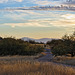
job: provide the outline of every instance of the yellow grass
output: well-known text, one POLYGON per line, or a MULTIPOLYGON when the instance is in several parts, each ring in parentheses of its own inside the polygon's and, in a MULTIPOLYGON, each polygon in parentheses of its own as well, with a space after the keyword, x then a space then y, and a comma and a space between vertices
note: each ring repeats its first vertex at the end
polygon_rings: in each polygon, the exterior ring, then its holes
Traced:
POLYGON ((40 53, 43 55, 48 55, 46 53, 42 52, 40 53))
POLYGON ((72 65, 74 65, 75 67, 75 57, 63 56, 56 56, 58 57, 54 57, 52 61, 65 64, 72 65))
POLYGON ((62 61, 69 60, 73 60, 74 59, 75 61, 75 57, 63 56, 57 56, 53 58, 53 61, 61 62, 62 61))
POLYGON ((65 67, 61 65, 57 65, 49 62, 44 63, 46 62, 40 62, 34 61, 36 62, 30 61, 32 62, 28 61, 16 61, 5 63, 5 61, 1 62, 0 60, 0 75, 75 75, 75 69, 70 67, 65 67))

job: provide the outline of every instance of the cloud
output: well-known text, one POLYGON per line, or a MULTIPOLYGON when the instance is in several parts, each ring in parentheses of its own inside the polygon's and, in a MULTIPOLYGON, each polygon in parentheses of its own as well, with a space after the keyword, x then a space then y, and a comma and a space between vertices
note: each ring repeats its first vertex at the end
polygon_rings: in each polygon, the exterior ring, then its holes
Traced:
POLYGON ((41 22, 33 21, 35 22, 31 21, 32 22, 28 21, 27 23, 4 23, 3 25, 11 26, 12 27, 17 27, 15 26, 22 27, 32 27, 30 26, 35 27, 51 27, 44 24, 42 26, 41 22))
POLYGON ((75 28, 75 16, 74 18, 75 14, 63 14, 65 15, 61 15, 60 19, 56 21, 55 22, 54 20, 52 24, 55 26, 60 27, 70 27, 74 26, 75 28))
POLYGON ((75 21, 64 20, 60 20, 58 21, 54 21, 52 24, 57 27, 75 27, 75 21))
POLYGON ((52 24, 55 26, 62 27, 60 26, 67 27, 75 27, 75 16, 74 18, 75 14, 64 14, 66 15, 61 15, 61 17, 59 21, 54 21, 52 24))
POLYGON ((24 23, 5 23, 2 25, 7 25, 13 27, 19 26, 20 27, 30 27, 28 26, 37 27, 54 27, 52 26, 59 27, 75 27, 75 20, 70 19, 70 20, 65 19, 62 19, 54 21, 48 20, 29 20, 24 23))
POLYGON ((35 17, 33 18, 38 17, 44 16, 44 14, 33 11, 29 11, 25 10, 27 11, 23 10, 16 10, 14 11, 5 11, 8 13, 4 13, 3 16, 5 18, 7 18, 14 21, 21 21, 19 22, 24 21, 28 18, 32 18, 35 17))
POLYGON ((63 14, 63 11, 61 12, 54 11, 56 12, 50 11, 52 12, 46 11, 33 11, 29 10, 29 11, 22 10, 18 11, 20 10, 16 10, 14 11, 9 11, 6 13, 4 13, 2 17, 4 19, 2 19, 4 23, 2 24, 1 22, 1 25, 11 26, 12 27, 17 27, 15 26, 19 27, 17 26, 22 27, 28 27, 26 26, 30 27, 28 26, 37 27, 75 27, 75 14, 71 12, 68 12, 68 15, 67 12, 64 12, 63 14), (6 19, 6 21, 3 20, 6 19))
POLYGON ((64 2, 63 4, 67 5, 71 5, 75 6, 75 0, 68 0, 68 2, 64 2))
MULTIPOLYGON (((74 4, 75 6, 75 0, 72 2, 66 2, 66 0, 0 0, 0 3, 9 2, 7 3, 8 5, 9 6, 5 5, 4 6, 6 7, 0 7, 4 9, 6 8, 8 10, 9 7, 9 10, 13 10, 11 9, 15 10, 18 9, 16 10, 20 9, 18 10, 24 10, 25 8, 25 7, 22 6, 26 6, 26 8, 27 10, 28 7, 37 6, 58 6, 64 4, 62 5, 66 4, 67 5, 72 4, 73 5, 74 4), (14 2, 22 2, 20 3, 12 3, 14 2)), ((74 11, 74 8, 73 10, 71 9, 69 10, 74 11)), ((56 8, 53 10, 58 10, 56 8)), ((66 10, 68 10, 67 8, 66 10)), ((34 10, 35 10, 35 9, 34 8, 34 10)), ((61 8, 61 10, 62 10, 62 9, 61 8)))
POLYGON ((35 4, 42 5, 56 5, 60 4, 60 0, 54 1, 56 0, 32 0, 31 2, 35 4))
POLYGON ((0 0, 0 3, 8 2, 8 0, 0 0))
POLYGON ((57 6, 62 4, 71 5, 75 6, 75 0, 32 0, 31 2, 35 4, 42 5, 57 5, 57 6))
POLYGON ((12 2, 16 1, 17 2, 22 2, 24 0, 0 0, 0 3, 3 3, 11 1, 12 2))
POLYGON ((11 2, 23 2, 25 4, 29 4, 33 6, 33 4, 40 5, 57 5, 61 3, 61 0, 0 0, 0 3, 11 2))
POLYGON ((14 0, 12 1, 22 2, 24 0, 14 0))
POLYGON ((66 19, 73 20, 75 20, 75 14, 67 14, 60 16, 64 18, 66 19))

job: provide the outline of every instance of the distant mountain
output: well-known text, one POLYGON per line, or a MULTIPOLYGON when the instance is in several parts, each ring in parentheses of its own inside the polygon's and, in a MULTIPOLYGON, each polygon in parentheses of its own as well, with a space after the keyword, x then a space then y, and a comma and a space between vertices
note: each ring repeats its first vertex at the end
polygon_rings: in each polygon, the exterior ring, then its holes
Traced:
POLYGON ((22 37, 24 38, 20 38, 24 41, 34 40, 35 42, 35 39, 26 37, 22 37))
POLYGON ((54 38, 47 38, 35 39, 26 37, 22 37, 24 38, 20 38, 25 41, 34 40, 35 42, 39 42, 40 44, 40 42, 47 43, 45 42, 50 41, 54 38))

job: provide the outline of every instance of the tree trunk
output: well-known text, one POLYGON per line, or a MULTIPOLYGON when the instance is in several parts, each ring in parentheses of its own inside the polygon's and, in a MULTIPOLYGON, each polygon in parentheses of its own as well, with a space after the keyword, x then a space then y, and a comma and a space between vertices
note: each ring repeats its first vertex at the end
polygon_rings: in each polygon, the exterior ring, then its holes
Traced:
POLYGON ((75 53, 73 51, 71 54, 71 57, 74 57, 75 53))
POLYGON ((74 55, 75 57, 75 53, 74 51, 74 55))

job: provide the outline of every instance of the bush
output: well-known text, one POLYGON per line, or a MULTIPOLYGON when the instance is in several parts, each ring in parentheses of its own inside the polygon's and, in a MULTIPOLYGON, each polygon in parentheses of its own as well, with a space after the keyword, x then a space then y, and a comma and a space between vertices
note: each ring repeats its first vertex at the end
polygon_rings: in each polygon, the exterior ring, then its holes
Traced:
POLYGON ((46 43, 51 46, 52 52, 54 55, 62 55, 71 54, 72 57, 75 56, 75 32, 71 35, 64 35, 62 39, 55 40, 49 41, 46 43))
POLYGON ((1 40, 0 43, 0 55, 4 55, 2 56, 7 55, 34 55, 41 52, 43 49, 42 47, 38 46, 32 46, 30 43, 22 41, 21 39, 7 38, 5 38, 1 40))

